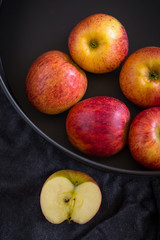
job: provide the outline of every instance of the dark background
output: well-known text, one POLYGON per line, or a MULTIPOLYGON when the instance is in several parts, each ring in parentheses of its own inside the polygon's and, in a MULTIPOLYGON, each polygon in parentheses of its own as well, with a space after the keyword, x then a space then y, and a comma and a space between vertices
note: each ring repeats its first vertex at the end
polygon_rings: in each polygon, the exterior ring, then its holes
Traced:
MULTIPOLYGON (((52 239, 57 240, 100 239, 113 240, 155 240, 160 239, 160 177, 144 177, 124 175, 102 171, 83 164, 69 157, 52 144, 47 141, 29 126, 14 109, 1 89, 0 90, 0 206, 0 240, 18 240, 25 239, 48 240, 52 239), (68 224, 65 222, 59 225, 53 225, 45 220, 40 210, 39 197, 41 188, 45 180, 54 172, 61 169, 73 169, 85 172, 93 177, 98 183, 102 191, 102 205, 96 216, 88 223, 84 225, 79 225, 75 223, 68 224)), ((65 1, 40 1, 36 0, 30 1, 5 0, 2 5, 0 11, 1 36, 0 43, 0 52, 9 86, 20 106, 25 106, 26 113, 36 121, 40 115, 42 126, 46 120, 29 105, 24 95, 24 78, 32 61, 43 52, 54 48, 68 53, 67 42, 68 34, 78 21, 91 14, 101 12, 114 16, 123 24, 128 34, 129 42, 129 54, 142 47, 149 46, 158 46, 160 37, 160 29, 158 1, 147 2, 139 1, 65 1)), ((132 110, 132 117, 141 110, 127 101, 119 90, 117 80, 120 68, 112 73, 95 77, 91 74, 88 74, 90 84, 86 97, 96 94, 117 96, 125 102, 132 110), (112 79, 107 86, 108 90, 104 92, 104 85, 107 79, 112 79)), ((59 140, 63 134, 64 128, 61 124, 66 114, 62 114, 55 122, 60 125, 56 132, 51 133, 59 140)), ((50 128, 45 127, 46 134, 50 133, 50 128)), ((61 139, 62 145, 66 143, 65 138, 61 139)), ((52 118, 48 117, 47 121, 51 123, 52 118)))

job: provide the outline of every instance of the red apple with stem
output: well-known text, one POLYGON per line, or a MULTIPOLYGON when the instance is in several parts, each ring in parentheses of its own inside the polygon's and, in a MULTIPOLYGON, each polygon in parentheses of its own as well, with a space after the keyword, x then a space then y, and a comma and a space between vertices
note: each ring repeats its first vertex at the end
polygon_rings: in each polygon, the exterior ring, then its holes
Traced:
POLYGON ((28 73, 26 80, 26 90, 27 96, 32 105, 40 111, 47 114, 57 114, 62 112, 68 109, 79 101, 84 95, 87 88, 87 78, 85 72, 78 67, 71 59, 68 55, 60 51, 55 50, 49 51, 43 54, 37 58, 31 66, 28 73))
POLYGON ((160 106, 160 48, 158 47, 145 47, 136 51, 129 56, 122 67, 120 74, 120 86, 122 91, 127 98, 135 104, 143 108, 156 106, 160 106))
POLYGON ((127 141, 127 135, 129 126, 130 118, 130 111, 124 103, 117 99, 111 97, 103 96, 99 96, 86 99, 78 103, 72 107, 68 114, 66 121, 66 128, 68 137, 73 146, 82 152, 92 156, 103 157, 107 157, 115 154, 119 152, 125 145, 127 141))
POLYGON ((71 55, 73 59, 79 66, 87 71, 94 73, 103 73, 110 72, 114 70, 119 67, 124 60, 128 53, 128 37, 125 29, 121 23, 114 17, 107 14, 102 13, 98 13, 89 16, 82 20, 74 27, 69 36, 68 43, 69 50, 71 55))
POLYGON ((160 107, 152 107, 147 109, 146 109, 141 112, 136 116, 132 122, 130 127, 128 140, 131 153, 134 159, 142 165, 150 169, 160 169, 160 107))

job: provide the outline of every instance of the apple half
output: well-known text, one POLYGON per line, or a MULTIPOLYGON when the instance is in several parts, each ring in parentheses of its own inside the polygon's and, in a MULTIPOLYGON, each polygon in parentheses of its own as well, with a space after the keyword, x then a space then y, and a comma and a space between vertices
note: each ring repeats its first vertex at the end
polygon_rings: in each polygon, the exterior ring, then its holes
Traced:
POLYGON ((42 212, 48 221, 54 224, 59 224, 66 220, 69 222, 73 221, 80 224, 84 224, 92 219, 98 211, 101 205, 102 197, 101 191, 97 183, 88 175, 82 172, 73 170, 61 170, 56 172, 49 177, 44 184, 41 191, 40 198, 40 203, 42 212))

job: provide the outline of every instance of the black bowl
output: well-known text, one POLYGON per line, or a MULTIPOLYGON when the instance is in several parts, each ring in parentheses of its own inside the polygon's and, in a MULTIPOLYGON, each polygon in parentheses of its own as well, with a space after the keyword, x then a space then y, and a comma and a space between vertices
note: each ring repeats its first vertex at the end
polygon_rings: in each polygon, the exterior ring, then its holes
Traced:
MULTIPOLYGON (((67 138, 65 126, 65 122, 68 111, 58 115, 52 116, 43 114, 39 112, 29 103, 25 93, 25 79, 30 66, 35 59, 44 52, 51 50, 59 50, 69 54, 67 42, 69 34, 72 29, 79 21, 88 16, 95 13, 105 13, 113 16, 121 22, 127 31, 129 40, 129 55, 137 49, 147 46, 158 46, 160 37, 160 25, 158 7, 152 4, 146 2, 144 7, 143 2, 137 1, 108 1, 104 0, 94 1, 88 0, 74 1, 32 0, 25 1, 15 0, 16 1, 8 0, 2 2, 0 13, 1 37, 0 52, 2 61, 0 65, 0 83, 5 93, 15 108, 28 124, 51 143, 73 158, 91 166, 107 171, 111 171, 119 173, 142 175, 159 175, 160 171, 154 171, 146 169, 137 163, 132 157, 129 150, 128 145, 119 153, 109 158, 93 158, 81 153, 70 144, 67 138)), ((139 112, 143 110, 127 100, 121 91, 119 85, 119 74, 121 69, 121 65, 117 70, 106 74, 93 74, 86 72, 88 79, 88 89, 83 99, 95 96, 100 96, 104 95, 118 98, 126 104, 130 110, 132 120, 139 112)))

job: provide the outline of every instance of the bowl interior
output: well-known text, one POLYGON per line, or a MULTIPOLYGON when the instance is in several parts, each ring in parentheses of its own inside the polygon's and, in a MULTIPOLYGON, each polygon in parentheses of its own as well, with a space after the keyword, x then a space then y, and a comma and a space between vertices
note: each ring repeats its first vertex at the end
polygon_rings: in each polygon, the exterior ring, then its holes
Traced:
MULTIPOLYGON (((128 145, 120 152, 114 156, 107 158, 97 158, 89 157, 72 147, 67 138, 65 126, 65 122, 68 111, 58 115, 53 116, 42 114, 33 108, 26 97, 25 90, 25 79, 30 66, 35 59, 44 52, 51 50, 59 50, 69 54, 67 43, 69 33, 78 22, 91 14, 100 12, 109 14, 117 18, 124 26, 128 34, 129 42, 129 54, 138 49, 145 46, 158 46, 159 42, 159 38, 157 29, 158 21, 156 18, 156 10, 158 15, 158 8, 154 8, 154 16, 148 20, 148 14, 151 10, 152 6, 146 5, 145 10, 141 11, 141 6, 137 9, 136 5, 141 3, 138 1, 131 2, 121 1, 116 2, 112 1, 108 2, 101 0, 97 2, 90 1, 64 1, 60 0, 56 2, 49 0, 44 1, 42 0, 26 1, 14 0, 16 1, 7 0, 2 3, 1 7, 0 22, 2 34, 0 48, 2 63, 5 74, 5 78, 1 79, 3 88, 13 104, 20 113, 30 125, 48 140, 75 159, 107 171, 113 171, 121 173, 137 174, 142 175, 153 175, 160 174, 160 171, 151 171, 144 168, 133 159, 128 149, 128 145), (153 30, 149 35, 149 29, 153 30)), ((126 99, 119 87, 119 75, 121 68, 120 66, 118 69, 110 73, 104 74, 93 74, 86 72, 88 80, 88 87, 85 95, 83 99, 95 96, 111 96, 119 99, 125 103, 130 110, 131 114, 131 121, 142 109, 136 106, 126 99)))

